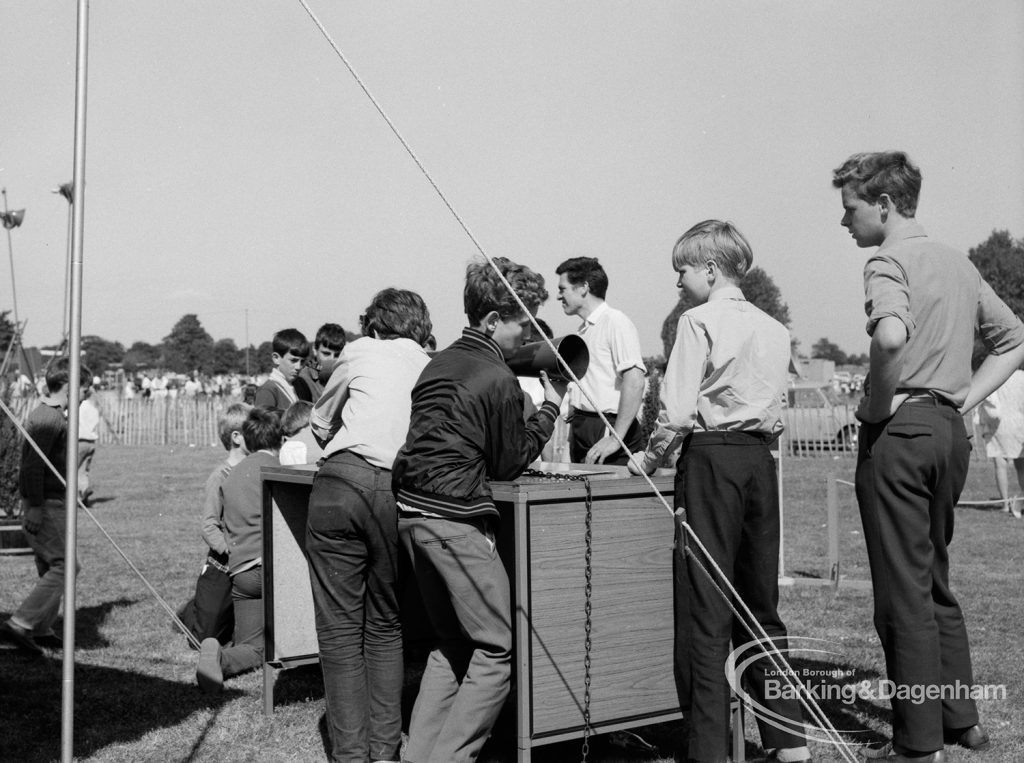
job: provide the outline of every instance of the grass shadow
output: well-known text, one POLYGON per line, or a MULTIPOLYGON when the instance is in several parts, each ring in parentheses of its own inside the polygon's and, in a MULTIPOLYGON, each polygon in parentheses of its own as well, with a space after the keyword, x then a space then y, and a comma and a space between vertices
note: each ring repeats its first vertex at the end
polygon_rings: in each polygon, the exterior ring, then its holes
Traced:
MULTIPOLYGON (((83 607, 76 610, 75 629, 75 649, 90 650, 108 648, 112 643, 101 633, 101 628, 111 614, 115 609, 131 607, 140 600, 122 598, 90 607, 83 607)), ((54 631, 60 636, 63 632, 63 619, 59 619, 54 625, 54 631)), ((0 620, 6 620, 11 613, 7 612, 0 612, 0 620)))
MULTIPOLYGON (((84 759, 109 746, 135 742, 156 729, 171 728, 181 723, 189 716, 215 702, 219 705, 229 702, 242 693, 229 690, 215 700, 203 697, 194 686, 124 670, 79 663, 75 668, 74 728, 73 749, 75 759, 84 759)), ((60 657, 34 657, 15 651, 0 651, 0 714, 5 720, 0 726, 0 759, 31 763, 60 760, 62 665, 60 657)))

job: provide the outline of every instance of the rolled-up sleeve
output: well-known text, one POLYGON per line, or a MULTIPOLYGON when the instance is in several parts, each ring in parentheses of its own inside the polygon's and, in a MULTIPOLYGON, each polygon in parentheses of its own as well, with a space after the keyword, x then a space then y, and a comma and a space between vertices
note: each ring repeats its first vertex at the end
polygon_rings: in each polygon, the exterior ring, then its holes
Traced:
POLYGON ((980 283, 978 313, 978 324, 981 337, 990 354, 1000 355, 1021 345, 1024 340, 1024 324, 1002 300, 998 297, 990 286, 979 276, 980 283))
POLYGON ((910 306, 910 293, 906 273, 896 261, 886 256, 874 256, 866 263, 864 271, 865 295, 865 311, 868 317, 866 329, 869 336, 873 335, 878 322, 885 317, 897 317, 904 325, 909 338, 916 329, 916 322, 910 306))
POLYGON ((341 414, 348 396, 349 386, 351 382, 351 359, 344 350, 322 394, 315 404, 310 417, 310 425, 312 433, 322 444, 330 441, 340 428, 342 423, 341 414))

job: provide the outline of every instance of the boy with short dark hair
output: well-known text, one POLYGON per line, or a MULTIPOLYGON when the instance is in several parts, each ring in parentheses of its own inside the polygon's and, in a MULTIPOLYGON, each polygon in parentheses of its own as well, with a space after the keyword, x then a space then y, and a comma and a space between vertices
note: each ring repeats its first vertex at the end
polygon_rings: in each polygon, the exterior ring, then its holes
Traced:
POLYGON ((856 153, 833 172, 833 187, 840 189, 844 213, 841 222, 861 248, 879 247, 864 267, 865 305, 871 339, 869 379, 856 417, 862 422, 855 484, 873 583, 875 627, 885 654, 888 680, 898 688, 929 688, 927 697, 900 691, 892 695, 892 741, 866 751, 867 758, 899 763, 915 761, 938 763, 945 760, 945 742, 976 751, 988 748, 991 740, 980 724, 976 702, 966 689, 974 686, 971 656, 963 613, 949 583, 949 544, 953 536, 954 510, 966 480, 971 447, 962 417, 1003 383, 1024 362, 1024 324, 994 292, 963 253, 929 238, 915 218, 922 174, 903 151, 856 153), (986 356, 972 376, 971 362, 976 333, 982 339, 986 356))
MULTIPOLYGON (((752 638, 703 570, 716 577, 711 560, 726 574, 776 648, 785 654, 787 631, 777 611, 778 593, 779 513, 776 465, 769 446, 781 433, 781 403, 786 389, 791 347, 787 328, 748 302, 737 285, 749 269, 753 258, 748 242, 731 223, 709 219, 692 227, 675 243, 672 263, 679 276, 678 285, 695 305, 680 317, 676 341, 667 364, 664 397, 669 421, 652 436, 647 452, 630 460, 629 468, 633 473, 652 472, 675 438, 684 437, 677 465, 674 497, 678 522, 674 554, 675 670, 681 709, 689 721, 688 760, 721 762, 729 759, 729 692, 725 669, 730 639, 737 648, 761 637, 756 628, 752 638), (685 521, 710 554, 711 561, 688 539, 685 521)), ((810 761, 797 700, 765 696, 765 673, 773 668, 764 656, 744 669, 745 684, 757 703, 775 715, 771 722, 758 721, 762 742, 772 761, 810 761)))
POLYGON ((290 328, 275 333, 272 342, 272 362, 274 367, 267 381, 256 391, 254 406, 272 410, 280 416, 292 403, 296 402, 298 398, 292 385, 310 352, 309 344, 305 336, 298 329, 290 328))
POLYGON ((196 680, 206 693, 220 693, 225 678, 259 667, 263 657, 262 542, 262 484, 260 474, 261 467, 279 465, 278 456, 283 434, 278 416, 271 411, 257 407, 251 410, 242 426, 242 437, 249 454, 229 472, 220 489, 223 512, 223 527, 228 546, 228 570, 232 580, 232 594, 235 625, 232 645, 222 649, 217 638, 209 637, 201 643, 196 680))
POLYGON ((298 400, 316 403, 323 391, 347 342, 345 331, 339 324, 327 323, 319 328, 315 336, 311 361, 302 367, 293 383, 298 400))
MULTIPOLYGON (((28 441, 24 443, 21 457, 19 477, 24 533, 34 553, 39 578, 33 589, 10 618, 0 624, 0 637, 27 651, 39 653, 42 646, 60 648, 62 641, 53 630, 64 589, 66 512, 64 478, 66 466, 67 432, 66 414, 69 392, 69 361, 63 357, 46 370, 45 381, 48 393, 28 416, 25 426, 29 438, 38 445, 46 460, 40 456, 28 441), (46 459, 58 470, 60 479, 49 469, 46 459)), ((82 387, 87 386, 92 378, 90 372, 83 365, 80 376, 82 387)))
MULTIPOLYGON (((512 631, 509 580, 495 546, 498 514, 491 496, 489 480, 514 480, 537 457, 553 430, 565 385, 555 386, 544 374, 545 401, 526 422, 523 416, 523 393, 504 359, 530 337, 530 318, 515 301, 489 263, 477 261, 468 267, 463 301, 469 324, 455 343, 435 355, 423 371, 412 392, 412 410, 408 435, 393 464, 393 481, 399 512, 399 537, 411 559, 414 574, 440 645, 430 653, 412 714, 405 760, 411 763, 446 763, 475 760, 488 736, 509 692, 512 631)), ((493 261, 532 314, 547 297, 541 275, 501 257, 493 261)))

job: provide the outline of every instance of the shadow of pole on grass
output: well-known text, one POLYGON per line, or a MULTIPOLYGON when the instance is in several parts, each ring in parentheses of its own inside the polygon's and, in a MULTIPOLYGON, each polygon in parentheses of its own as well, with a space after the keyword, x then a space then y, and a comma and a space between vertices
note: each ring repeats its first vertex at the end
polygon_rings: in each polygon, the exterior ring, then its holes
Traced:
POLYGON ((109 647, 111 643, 101 632, 102 627, 111 613, 116 609, 127 608, 137 603, 140 599, 134 598, 121 598, 116 600, 102 603, 95 606, 77 608, 76 613, 76 621, 75 644, 76 649, 97 649, 109 647))
MULTIPOLYGON (((76 759, 86 758, 110 746, 135 742, 156 729, 176 727, 198 710, 211 706, 194 686, 125 670, 79 663, 76 667, 75 720, 73 752, 76 759)), ((0 707, 18 708, 16 712, 5 713, 0 729, 0 759, 39 763, 61 759, 61 663, 59 657, 32 657, 16 651, 2 651, 0 655, 0 707)), ((219 697, 215 707, 238 696, 240 692, 229 690, 219 697)), ((165 751, 171 757, 177 757, 177 751, 165 751)))

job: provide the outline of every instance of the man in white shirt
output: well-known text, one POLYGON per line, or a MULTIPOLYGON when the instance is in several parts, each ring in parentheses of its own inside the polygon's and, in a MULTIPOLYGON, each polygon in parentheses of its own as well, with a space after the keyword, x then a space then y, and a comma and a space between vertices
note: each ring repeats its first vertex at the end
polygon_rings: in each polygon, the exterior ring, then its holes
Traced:
POLYGON ((634 324, 625 314, 605 303, 608 278, 597 258, 577 257, 562 262, 555 270, 559 276, 558 293, 564 312, 582 318, 578 332, 588 346, 589 368, 578 386, 572 386, 571 409, 570 455, 573 463, 601 463, 625 465, 629 456, 597 415, 602 412, 631 452, 643 447, 638 416, 642 401, 647 370, 643 361, 638 332, 634 324))
POLYGON ((100 412, 92 398, 94 388, 86 387, 82 392, 82 398, 79 409, 79 448, 78 491, 84 504, 89 507, 93 491, 90 476, 91 465, 94 457, 99 434, 100 412))

